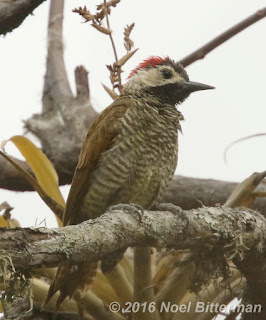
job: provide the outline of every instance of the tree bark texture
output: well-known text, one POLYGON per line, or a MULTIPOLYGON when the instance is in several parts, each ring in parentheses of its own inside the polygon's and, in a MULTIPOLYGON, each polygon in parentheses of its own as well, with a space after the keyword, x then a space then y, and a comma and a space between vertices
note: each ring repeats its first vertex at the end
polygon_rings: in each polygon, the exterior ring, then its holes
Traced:
POLYGON ((259 257, 265 250, 265 239, 266 221, 264 217, 256 211, 248 209, 234 209, 223 207, 205 207, 186 211, 180 210, 180 215, 165 211, 146 211, 140 222, 137 216, 120 210, 109 212, 96 219, 87 221, 79 225, 68 226, 63 228, 39 229, 30 228, 20 229, 2 229, 0 235, 0 245, 1 255, 10 257, 14 268, 26 269, 42 267, 54 267, 60 264, 71 264, 83 261, 92 261, 99 260, 108 254, 132 246, 151 246, 159 248, 172 248, 179 250, 203 248, 207 245, 223 249, 225 254, 230 254, 231 257, 241 261, 245 258, 245 254, 252 249, 259 257), (190 223, 185 227, 187 217, 190 223))
POLYGON ((37 7, 43 2, 46 0, 17 0, 13 1, 1 0, 0 3, 0 34, 5 35, 9 32, 18 27, 19 27, 26 17, 30 14, 32 14, 33 10, 37 7))

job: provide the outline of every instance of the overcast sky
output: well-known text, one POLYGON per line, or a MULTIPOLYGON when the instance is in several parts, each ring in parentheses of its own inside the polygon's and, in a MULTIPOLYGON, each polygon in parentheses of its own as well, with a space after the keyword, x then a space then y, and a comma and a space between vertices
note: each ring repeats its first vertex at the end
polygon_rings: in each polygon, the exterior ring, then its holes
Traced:
MULTIPOLYGON (((215 50, 203 60, 195 63, 187 68, 191 80, 215 86, 216 90, 194 93, 180 108, 186 119, 182 124, 183 134, 180 138, 179 161, 177 173, 187 176, 235 181, 241 181, 255 171, 262 171, 266 169, 266 155, 265 150, 266 138, 259 138, 244 142, 234 147, 229 151, 227 165, 223 159, 223 152, 229 143, 239 138, 252 134, 266 132, 266 90, 265 85, 266 63, 266 18, 244 31, 215 50)), ((223 31, 265 6, 265 0, 213 0, 187 1, 169 0, 165 1, 153 0, 124 0, 112 11, 111 24, 120 57, 124 54, 123 41, 123 29, 126 24, 136 23, 132 36, 136 48, 140 48, 124 69, 124 78, 142 60, 151 55, 169 55, 172 59, 179 60, 223 31)), ((49 4, 49 0, 34 11, 34 15, 27 18, 21 26, 5 37, 0 38, 0 101, 2 110, 0 120, 0 141, 7 139, 13 135, 23 134, 23 120, 40 111, 46 53, 46 36, 49 4)), ((108 75, 105 65, 113 62, 113 54, 108 37, 101 34, 87 24, 82 23, 81 17, 71 11, 74 7, 86 5, 93 10, 99 1, 86 0, 80 1, 66 0, 64 28, 65 60, 70 81, 74 91, 74 68, 82 63, 89 71, 91 95, 94 106, 99 110, 105 108, 111 101, 101 86, 101 81, 109 86, 108 75)), ((39 224, 45 217, 48 227, 54 224, 54 217, 34 193, 17 193, 0 190, 0 202, 7 201, 15 207, 14 214, 24 226, 39 224)), ((63 187, 63 194, 67 197, 68 187, 63 187)), ((6 149, 12 153, 11 148, 6 149)))

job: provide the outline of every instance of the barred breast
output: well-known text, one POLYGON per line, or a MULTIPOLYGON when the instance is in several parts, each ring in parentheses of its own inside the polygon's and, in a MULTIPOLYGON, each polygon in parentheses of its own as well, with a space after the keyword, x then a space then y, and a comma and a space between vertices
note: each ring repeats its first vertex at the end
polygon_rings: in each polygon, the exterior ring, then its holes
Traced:
POLYGON ((120 132, 114 140, 110 149, 101 155, 98 166, 93 175, 89 184, 88 191, 83 201, 81 208, 81 214, 87 219, 97 217, 104 213, 109 206, 120 203, 133 203, 147 209, 155 205, 163 194, 174 173, 177 163, 177 157, 178 145, 177 141, 179 124, 179 116, 176 110, 172 108, 168 110, 164 109, 161 113, 156 109, 146 105, 139 106, 135 104, 134 108, 130 108, 122 119, 121 124, 120 132))

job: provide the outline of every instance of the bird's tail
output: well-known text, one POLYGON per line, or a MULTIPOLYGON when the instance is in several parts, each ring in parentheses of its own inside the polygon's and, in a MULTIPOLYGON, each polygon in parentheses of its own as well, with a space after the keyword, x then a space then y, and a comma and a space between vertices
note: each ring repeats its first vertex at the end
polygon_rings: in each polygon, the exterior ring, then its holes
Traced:
POLYGON ((55 311, 57 311, 59 307, 65 299, 67 297, 71 298, 77 290, 80 292, 81 296, 84 295, 89 288, 92 283, 95 276, 97 272, 98 262, 91 263, 85 262, 77 265, 67 266, 63 266, 59 267, 55 276, 51 284, 46 298, 42 306, 43 308, 47 304, 54 294, 58 291, 61 291, 55 307, 55 311))

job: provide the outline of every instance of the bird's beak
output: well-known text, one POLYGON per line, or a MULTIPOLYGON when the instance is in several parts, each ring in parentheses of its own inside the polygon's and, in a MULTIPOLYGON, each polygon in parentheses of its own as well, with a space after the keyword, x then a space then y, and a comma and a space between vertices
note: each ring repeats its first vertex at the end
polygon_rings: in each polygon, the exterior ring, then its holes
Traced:
POLYGON ((192 92, 203 90, 215 89, 215 87, 200 83, 191 81, 187 81, 189 82, 181 82, 178 84, 182 87, 181 88, 191 93, 192 92))

